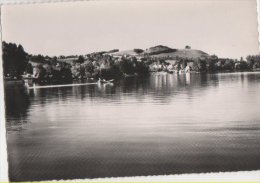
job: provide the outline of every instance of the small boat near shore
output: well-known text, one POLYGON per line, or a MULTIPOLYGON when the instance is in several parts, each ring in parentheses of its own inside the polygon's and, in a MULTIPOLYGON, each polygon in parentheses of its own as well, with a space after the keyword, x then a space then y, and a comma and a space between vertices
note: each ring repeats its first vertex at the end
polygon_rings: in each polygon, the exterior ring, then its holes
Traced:
POLYGON ((114 82, 114 79, 108 80, 103 79, 99 78, 98 83, 101 84, 109 84, 114 82))
POLYGON ((98 81, 98 83, 113 83, 114 81, 114 79, 112 79, 108 80, 99 78, 98 81))

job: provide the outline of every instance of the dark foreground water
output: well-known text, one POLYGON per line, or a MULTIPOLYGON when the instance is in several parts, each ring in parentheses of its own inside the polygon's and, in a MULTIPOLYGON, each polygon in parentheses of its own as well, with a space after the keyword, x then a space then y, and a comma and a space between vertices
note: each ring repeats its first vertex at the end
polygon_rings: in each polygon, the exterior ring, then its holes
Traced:
POLYGON ((155 75, 143 80, 129 79, 121 81, 113 85, 95 85, 27 90, 23 87, 16 85, 6 85, 7 134, 8 140, 9 168, 10 177, 12 181, 18 181, 85 178, 131 176, 176 174, 187 173, 250 170, 260 169, 260 73, 232 73, 228 74, 202 75, 198 74, 190 75, 155 75))

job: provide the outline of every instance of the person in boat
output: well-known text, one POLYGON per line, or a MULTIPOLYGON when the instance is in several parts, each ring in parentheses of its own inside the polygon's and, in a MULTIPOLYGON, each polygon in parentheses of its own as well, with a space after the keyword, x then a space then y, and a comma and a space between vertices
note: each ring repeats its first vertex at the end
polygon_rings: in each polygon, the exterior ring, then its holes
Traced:
POLYGON ((98 83, 110 83, 114 81, 114 79, 109 80, 103 79, 100 77, 99 76, 98 83))
POLYGON ((99 77, 98 82, 101 83, 106 82, 106 80, 101 77, 99 77))

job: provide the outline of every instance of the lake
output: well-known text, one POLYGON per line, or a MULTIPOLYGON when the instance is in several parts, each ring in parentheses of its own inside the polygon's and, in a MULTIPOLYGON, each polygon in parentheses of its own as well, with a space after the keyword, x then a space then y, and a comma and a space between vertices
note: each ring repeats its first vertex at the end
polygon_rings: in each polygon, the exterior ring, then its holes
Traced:
POLYGON ((8 156, 9 160, 9 172, 11 181, 37 181, 41 180, 109 177, 139 176, 228 171, 249 170, 260 170, 260 72, 249 73, 192 74, 176 75, 172 74, 153 74, 149 77, 144 79, 129 78, 117 82, 112 85, 92 85, 55 88, 27 89, 20 85, 5 85, 6 105, 8 156))

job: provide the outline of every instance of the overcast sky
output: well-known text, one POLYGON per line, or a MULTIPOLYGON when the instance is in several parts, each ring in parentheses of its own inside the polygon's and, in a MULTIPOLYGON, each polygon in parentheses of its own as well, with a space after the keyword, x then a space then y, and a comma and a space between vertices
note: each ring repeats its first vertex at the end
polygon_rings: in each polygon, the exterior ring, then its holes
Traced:
POLYGON ((195 49, 199 49, 211 54, 216 54, 220 57, 226 57, 237 58, 251 54, 258 54, 258 42, 257 21, 256 4, 255 0, 178 0, 167 1, 95 1, 56 3, 21 5, 7 5, 2 7, 2 22, 3 40, 22 44, 27 52, 33 54, 40 54, 53 56, 77 54, 84 54, 95 51, 108 50, 117 48, 121 50, 136 48, 141 48, 143 49, 160 44, 175 48, 183 48, 188 45, 195 49))

